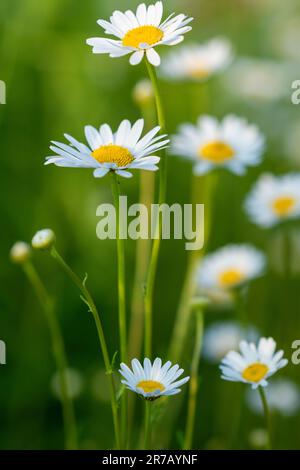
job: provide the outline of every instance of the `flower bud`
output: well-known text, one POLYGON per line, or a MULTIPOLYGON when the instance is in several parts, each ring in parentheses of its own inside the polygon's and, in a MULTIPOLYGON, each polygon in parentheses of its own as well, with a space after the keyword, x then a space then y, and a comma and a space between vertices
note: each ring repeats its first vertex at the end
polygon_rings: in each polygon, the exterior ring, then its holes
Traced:
POLYGON ((136 84, 133 90, 133 100, 140 106, 147 104, 148 104, 152 101, 154 97, 153 88, 150 80, 146 79, 143 79, 136 84))
POLYGON ((31 249, 30 245, 22 241, 17 241, 12 247, 10 251, 10 258, 12 262, 18 264, 22 264, 24 263, 30 258, 31 254, 31 249))
POLYGON ((55 243, 56 237, 55 238, 55 233, 50 229, 45 229, 38 231, 34 236, 32 240, 32 246, 34 249, 41 250, 47 250, 51 248, 55 243))

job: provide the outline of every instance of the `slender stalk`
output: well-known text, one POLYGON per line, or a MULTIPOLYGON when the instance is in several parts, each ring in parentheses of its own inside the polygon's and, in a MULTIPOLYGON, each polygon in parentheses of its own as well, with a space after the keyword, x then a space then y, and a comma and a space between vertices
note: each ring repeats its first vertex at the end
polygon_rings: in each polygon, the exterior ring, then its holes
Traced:
POLYGON ((121 227, 121 220, 122 214, 120 214, 120 207, 119 200, 120 196, 119 183, 116 174, 112 171, 112 192, 113 194, 116 212, 117 226, 117 230, 116 234, 117 240, 118 273, 118 288, 119 310, 119 320, 120 342, 120 346, 121 358, 122 362, 127 362, 127 343, 126 310, 125 278, 125 253, 124 240, 120 237, 121 227))
POLYGON ((188 408, 185 434, 184 443, 184 449, 188 450, 192 449, 193 441, 194 429, 196 413, 197 398, 198 386, 198 372, 201 353, 203 337, 203 326, 204 322, 202 308, 198 308, 197 312, 195 312, 196 318, 196 326, 195 341, 192 361, 191 368, 191 374, 189 388, 188 408))
POLYGON ((235 290, 235 304, 237 320, 240 322, 242 328, 246 333, 248 323, 246 306, 247 294, 248 287, 246 286, 242 286, 244 287, 240 287, 235 290))
POLYGON ((272 442, 271 423, 271 419, 270 412, 267 401, 265 392, 263 388, 264 387, 259 386, 258 389, 262 403, 265 417, 266 424, 266 428, 268 433, 268 441, 266 447, 267 451, 272 449, 272 442))
POLYGON ((144 450, 148 450, 151 445, 151 408, 152 404, 149 400, 145 400, 145 410, 144 429, 144 450))
MULTIPOLYGON (((195 291, 196 285, 195 272, 202 254, 200 251, 190 251, 188 255, 187 267, 176 318, 170 345, 168 357, 175 361, 179 361, 185 346, 185 342, 189 325, 190 309, 190 301, 195 291)), ((215 182, 213 176, 215 175, 209 175, 206 181, 205 196, 205 237, 206 243, 209 238, 211 226, 211 200, 215 182)), ((193 177, 191 196, 192 205, 196 205, 199 201, 201 197, 201 185, 198 177, 193 177)), ((203 229, 203 227, 197 227, 196 230, 199 231, 203 229)))
POLYGON ((59 324, 55 314, 53 302, 48 293, 36 270, 31 262, 29 260, 22 266, 38 298, 45 315, 49 328, 52 344, 53 352, 58 372, 60 386, 64 425, 65 433, 66 449, 71 450, 77 450, 77 434, 75 416, 73 402, 68 389, 68 385, 66 373, 67 369, 67 363, 63 339, 59 324))
POLYGON ((99 313, 91 294, 86 286, 85 280, 80 279, 69 266, 58 252, 55 247, 52 247, 51 252, 52 257, 57 261, 60 266, 79 290, 82 294, 83 300, 87 305, 93 316, 95 322, 103 358, 107 376, 109 380, 111 400, 111 404, 113 419, 116 444, 117 449, 120 449, 121 445, 118 414, 118 407, 115 386, 113 378, 113 372, 103 328, 99 313))
MULTIPOLYGON (((118 296, 119 328, 121 361, 127 364, 127 336, 126 313, 126 303, 125 280, 125 250, 124 241, 121 237, 122 214, 120 214, 120 193, 119 184, 116 173, 112 172, 111 176, 112 178, 111 182, 112 190, 116 212, 117 226, 116 234, 117 242, 118 277, 118 296)), ((127 394, 123 393, 121 397, 121 430, 123 447, 126 447, 127 436, 128 432, 127 427, 127 394)))
MULTIPOLYGON (((145 297, 145 355, 150 358, 152 354, 152 327, 153 305, 153 298, 156 274, 161 241, 161 217, 159 214, 156 229, 155 238, 153 242, 149 266, 147 278, 145 297)), ((166 128, 164 112, 155 69, 146 59, 146 64, 149 76, 154 90, 158 123, 161 128, 161 133, 164 133, 166 128)), ((166 187, 167 175, 166 154, 164 151, 160 163, 159 197, 159 204, 164 203, 166 196, 166 187)))

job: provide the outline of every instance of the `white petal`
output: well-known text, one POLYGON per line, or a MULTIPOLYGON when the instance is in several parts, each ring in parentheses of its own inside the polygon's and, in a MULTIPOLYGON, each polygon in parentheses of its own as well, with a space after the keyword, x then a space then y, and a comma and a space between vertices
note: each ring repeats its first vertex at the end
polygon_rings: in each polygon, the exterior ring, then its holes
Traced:
POLYGON ((98 169, 94 170, 93 175, 94 173, 94 177, 99 178, 104 177, 109 171, 109 169, 101 167, 102 168, 96 168, 98 169))
POLYGON ((133 53, 130 58, 130 64, 134 66, 134 65, 138 65, 142 60, 144 56, 144 51, 142 50, 140 50, 133 53))
POLYGON ((157 67, 160 65, 161 61, 159 54, 153 49, 155 48, 150 48, 152 49, 147 49, 146 52, 147 58, 150 63, 154 66, 157 67))

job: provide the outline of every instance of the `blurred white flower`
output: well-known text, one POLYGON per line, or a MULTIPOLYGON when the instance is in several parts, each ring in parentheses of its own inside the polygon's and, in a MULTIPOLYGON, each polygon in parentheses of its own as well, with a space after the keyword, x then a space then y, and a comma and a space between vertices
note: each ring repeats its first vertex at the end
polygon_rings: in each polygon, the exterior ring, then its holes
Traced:
MULTIPOLYGON (((285 416, 291 416, 297 413, 300 408, 300 389, 295 383, 287 379, 276 379, 268 386, 266 393, 268 404, 271 409, 280 413, 285 416)), ((252 411, 258 414, 263 414, 263 409, 261 401, 258 395, 249 390, 246 396, 247 403, 252 411)))
POLYGON ((255 449, 265 449, 268 443, 269 438, 266 429, 256 428, 258 429, 255 429, 250 432, 248 437, 250 445, 255 449))
POLYGON ((54 245, 56 239, 55 234, 52 229, 43 229, 35 233, 32 239, 32 246, 34 249, 41 250, 46 250, 50 248, 54 245))
POLYGON ((22 264, 24 263, 30 258, 31 254, 31 247, 26 243, 22 241, 17 241, 12 247, 10 251, 10 257, 11 261, 17 264, 22 264))
POLYGON ((274 226, 284 221, 296 219, 300 217, 300 173, 291 173, 281 176, 276 176, 269 174, 262 175, 252 189, 245 202, 245 208, 252 222, 262 227, 267 228, 274 226))
POLYGON ((94 177, 99 178, 104 176, 111 171, 123 177, 130 178, 132 173, 126 170, 136 169, 152 171, 156 171, 160 158, 151 154, 165 148, 169 142, 166 135, 157 135, 160 130, 159 126, 155 127, 142 138, 141 137, 144 126, 144 120, 140 119, 132 125, 128 120, 122 121, 116 133, 113 133, 108 124, 103 124, 99 130, 91 126, 85 126, 85 136, 88 143, 88 146, 65 134, 65 138, 69 141, 70 145, 53 141, 50 149, 57 155, 47 157, 45 164, 54 164, 61 167, 94 168, 94 177))
POLYGON ((271 33, 272 37, 272 44, 276 51, 278 53, 286 59, 294 61, 298 63, 300 59, 300 51, 299 47, 300 39, 300 21, 299 16, 291 16, 286 19, 281 19, 275 26, 273 25, 271 33))
POLYGON ((265 256, 255 248, 249 245, 228 245, 204 257, 199 266, 197 279, 200 288, 211 288, 232 289, 242 285, 263 274, 266 264, 265 256))
POLYGON ((287 67, 284 64, 267 59, 244 58, 237 61, 225 75, 223 81, 225 88, 234 95, 257 102, 276 101, 286 96, 290 93, 290 78, 287 67))
POLYGON ((250 341, 255 341, 258 337, 258 332, 252 327, 247 328, 247 330, 241 327, 239 323, 231 321, 214 323, 206 328, 204 336, 203 349, 203 356, 209 361, 214 363, 219 361, 231 350, 237 349, 243 338, 245 338, 250 341))
POLYGON ((172 52, 163 58, 161 70, 162 76, 170 80, 183 80, 187 79, 195 81, 202 81, 223 70, 229 65, 233 57, 232 48, 230 43, 227 39, 221 38, 216 38, 202 44, 189 44, 181 48, 175 52, 172 52))
POLYGON ((282 358, 285 351, 281 350, 276 352, 276 343, 273 338, 261 338, 259 341, 257 346, 253 343, 249 343, 245 341, 241 341, 239 347, 240 353, 233 350, 228 353, 222 361, 220 367, 222 375, 222 379, 229 381, 251 384, 253 389, 257 389, 259 386, 266 387, 268 384, 267 379, 274 374, 280 369, 284 367, 288 364, 288 360, 282 358))
MULTIPOLYGON (((67 383, 68 393, 71 398, 77 398, 81 394, 84 385, 84 381, 81 373, 77 370, 69 367, 66 371, 66 379, 67 383)), ((51 387, 54 395, 59 399, 61 399, 61 388, 59 374, 57 371, 52 378, 51 383, 51 387)))
POLYGON ((184 124, 180 126, 177 134, 173 137, 171 150, 173 154, 191 159, 194 163, 194 174, 199 175, 207 173, 214 169, 225 168, 234 173, 240 175, 244 174, 248 166, 257 166, 261 161, 265 143, 265 139, 256 126, 248 123, 245 119, 232 115, 228 115, 220 122, 215 118, 211 116, 200 116, 196 125, 190 124, 184 124))
POLYGON ((189 379, 189 376, 179 380, 176 380, 183 374, 184 370, 180 368, 178 364, 174 365, 169 361, 162 365, 162 361, 160 358, 156 358, 153 363, 147 358, 144 358, 143 366, 136 358, 131 361, 132 370, 124 363, 121 364, 119 372, 125 378, 121 382, 130 390, 141 395, 148 400, 153 400, 162 396, 168 396, 178 394, 181 390, 179 387, 186 383, 189 379))
POLYGON ((98 54, 108 54, 112 57, 119 57, 131 54, 130 61, 131 65, 139 64, 145 56, 150 63, 155 66, 160 66, 160 57, 155 48, 161 45, 173 46, 178 44, 184 40, 184 34, 188 32, 192 29, 188 24, 194 19, 182 14, 175 16, 172 14, 166 20, 162 22, 163 10, 163 3, 159 1, 147 7, 144 3, 139 5, 135 13, 128 9, 125 13, 119 11, 115 11, 110 18, 110 22, 100 19, 96 22, 104 29, 105 33, 117 37, 119 40, 95 37, 88 39, 87 44, 93 47, 93 53, 98 54))
POLYGON ((142 106, 149 103, 153 101, 154 97, 153 87, 151 81, 148 79, 141 79, 135 86, 132 93, 134 101, 139 105, 142 106))

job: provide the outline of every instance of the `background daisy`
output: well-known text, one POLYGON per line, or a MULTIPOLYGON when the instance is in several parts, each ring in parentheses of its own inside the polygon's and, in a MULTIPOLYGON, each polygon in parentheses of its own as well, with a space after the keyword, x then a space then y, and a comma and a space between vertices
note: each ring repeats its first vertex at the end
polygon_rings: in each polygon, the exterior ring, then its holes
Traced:
POLYGON ((193 20, 182 13, 176 16, 172 14, 164 21, 162 21, 163 13, 163 3, 160 1, 147 7, 144 3, 139 5, 135 13, 129 10, 123 13, 119 11, 115 11, 110 18, 110 22, 101 19, 97 22, 104 30, 106 34, 114 36, 119 40, 102 38, 91 38, 87 40, 87 44, 93 47, 93 53, 98 54, 108 54, 112 57, 120 57, 131 53, 130 62, 132 66, 140 63, 145 55, 150 63, 155 66, 160 65, 160 57, 155 48, 161 45, 166 45, 171 46, 176 45, 183 41, 184 37, 183 35, 192 29, 188 24, 193 20))
POLYGON ((205 257, 201 263, 198 272, 198 283, 205 288, 214 288, 231 289, 242 285, 261 275, 265 268, 266 263, 264 255, 254 247, 247 245, 228 245, 205 257))
POLYGON ((276 177, 270 174, 266 174, 262 175, 254 186, 247 198, 245 204, 246 211, 253 223, 265 228, 269 228, 287 220, 292 220, 300 217, 300 173, 291 173, 286 175, 276 177))
POLYGON ((189 44, 181 48, 174 53, 172 52, 163 58, 161 69, 161 72, 164 77, 169 80, 186 80, 202 81, 226 68, 232 60, 233 54, 231 44, 227 39, 221 38, 216 38, 202 44, 189 44))
POLYGON ((196 125, 190 124, 184 124, 180 126, 177 134, 173 137, 171 150, 173 154, 185 157, 191 159, 194 163, 194 174, 200 175, 218 168, 225 168, 234 173, 240 175, 244 174, 248 166, 257 166, 261 161, 262 155, 264 148, 265 140, 257 126, 248 123, 245 119, 232 115, 228 115, 220 122, 215 118, 211 116, 203 116, 199 118, 196 125))
POLYGON ((220 367, 222 374, 222 378, 229 381, 240 382, 251 384, 253 389, 255 389, 259 386, 266 387, 268 384, 267 379, 274 374, 280 369, 284 367, 288 364, 288 360, 282 358, 284 353, 282 350, 276 352, 276 343, 273 338, 261 338, 257 346, 253 343, 248 343, 245 341, 240 342, 240 353, 231 350, 222 361, 220 367))
POLYGON ((50 148, 57 155, 47 157, 45 164, 53 164, 63 167, 94 168, 94 176, 98 178, 106 175, 109 171, 113 171, 120 176, 128 178, 133 174, 127 170, 136 169, 154 171, 158 169, 157 165, 160 158, 151 154, 165 148, 169 142, 165 135, 156 136, 160 130, 159 126, 154 128, 142 138, 141 137, 144 125, 144 120, 140 119, 133 125, 127 120, 122 121, 117 131, 114 134, 108 124, 103 124, 98 130, 91 126, 85 126, 85 134, 88 145, 82 143, 65 133, 65 138, 69 141, 69 145, 60 142, 52 141, 50 148))

